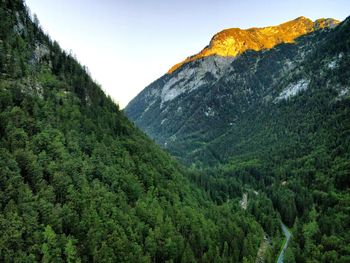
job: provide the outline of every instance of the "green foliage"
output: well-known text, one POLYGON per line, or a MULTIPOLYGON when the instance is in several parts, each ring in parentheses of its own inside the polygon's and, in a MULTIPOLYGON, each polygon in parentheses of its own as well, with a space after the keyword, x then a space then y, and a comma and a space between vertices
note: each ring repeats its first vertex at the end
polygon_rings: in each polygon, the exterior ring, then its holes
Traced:
POLYGON ((72 55, 66 53, 41 30, 37 19, 31 19, 22 1, 0 1, 1 24, 0 29, 0 217, 0 262, 227 262, 234 257, 234 262, 241 262, 245 256, 251 261, 255 257, 261 237, 262 230, 253 216, 243 213, 236 203, 214 203, 210 196, 188 180, 188 172, 132 125, 111 99, 106 96, 72 55))
MULTIPOLYGON (((186 129, 196 132, 171 148, 174 154, 188 153, 196 169, 185 170, 131 124, 117 106, 103 92, 71 54, 65 52, 41 30, 37 18, 31 19, 22 0, 0 0, 0 262, 254 262, 264 231, 271 237, 271 246, 266 253, 266 260, 271 263, 280 246, 279 214, 284 222, 293 228, 293 238, 286 254, 286 262, 348 262, 350 256, 349 241, 349 145, 349 97, 340 98, 330 86, 340 82, 344 87, 349 84, 348 36, 349 32, 348 21, 331 34, 323 31, 314 35, 322 48, 312 54, 305 63, 281 81, 281 85, 302 76, 310 76, 310 90, 290 101, 268 105, 264 103, 247 108, 244 116, 230 104, 223 107, 222 118, 227 121, 238 120, 233 127, 224 131, 220 118, 210 124, 203 123, 204 136, 196 127, 197 122, 191 121, 186 129), (331 73, 318 65, 342 51, 344 57, 335 73, 331 73), (245 212, 238 204, 243 193, 248 193, 248 207, 245 212), (205 170, 200 160, 214 165, 205 170)), ((292 58, 298 49, 296 45, 282 45, 261 57, 255 52, 250 52, 239 58, 233 70, 235 74, 243 74, 260 58, 258 75, 249 77, 248 83, 254 94, 262 87, 269 87, 273 77, 269 70, 281 68, 277 63, 269 64, 270 58, 292 58)), ((232 86, 223 80, 217 88, 230 93, 232 86)), ((200 93, 189 105, 195 108, 205 95, 200 93)), ((211 106, 224 104, 218 98, 214 100, 211 106)), ((243 97, 242 91, 234 91, 235 98, 243 97)), ((208 97, 217 98, 214 88, 208 97)), ((169 125, 170 133, 174 133, 177 127, 169 125)), ((299 42, 307 43, 309 36, 299 42)), ((235 101, 239 108, 246 106, 235 101)), ((175 119, 181 126, 184 120, 175 119)), ((150 112, 157 113, 153 107, 150 112)))

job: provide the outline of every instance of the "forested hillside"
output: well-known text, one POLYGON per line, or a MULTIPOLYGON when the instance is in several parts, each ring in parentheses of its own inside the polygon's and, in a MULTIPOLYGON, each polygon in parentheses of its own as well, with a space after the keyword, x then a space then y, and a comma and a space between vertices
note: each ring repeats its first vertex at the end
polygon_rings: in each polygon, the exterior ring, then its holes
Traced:
MULTIPOLYGON (((271 222, 267 230, 277 241, 280 234, 277 215, 268 201, 265 205, 266 209, 251 213, 242 209, 238 202, 244 190, 239 183, 230 197, 218 199, 188 180, 189 173, 129 122, 112 100, 104 95, 100 87, 93 82, 86 69, 77 62, 72 55, 64 51, 42 31, 36 18, 31 18, 24 3, 18 0, 0 1, 0 220, 0 262, 254 262, 264 230, 259 223, 271 222)), ((266 253, 268 261, 272 261, 279 248, 271 247, 266 253)))

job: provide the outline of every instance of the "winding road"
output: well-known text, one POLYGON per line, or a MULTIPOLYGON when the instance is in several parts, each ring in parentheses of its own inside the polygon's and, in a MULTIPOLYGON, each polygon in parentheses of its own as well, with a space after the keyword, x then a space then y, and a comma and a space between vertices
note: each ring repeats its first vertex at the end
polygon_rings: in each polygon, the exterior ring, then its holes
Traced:
POLYGON ((291 234, 287 227, 281 222, 281 224, 282 230, 285 236, 286 240, 284 244, 283 248, 282 248, 278 258, 277 263, 283 263, 284 261, 284 257, 286 250, 288 246, 289 241, 291 236, 291 234))

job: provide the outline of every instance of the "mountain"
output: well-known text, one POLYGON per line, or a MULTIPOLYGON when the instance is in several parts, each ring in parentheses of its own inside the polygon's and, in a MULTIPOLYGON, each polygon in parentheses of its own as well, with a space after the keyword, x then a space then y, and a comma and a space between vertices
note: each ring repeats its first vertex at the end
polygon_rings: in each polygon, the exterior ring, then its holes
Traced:
MULTIPOLYGON (((128 121, 124 114, 91 78, 86 69, 77 62, 72 55, 62 50, 59 45, 43 32, 36 17, 32 18, 23 2, 18 0, 0 1, 0 229, 0 262, 222 262, 254 262, 265 230, 279 242, 279 221, 271 203, 262 192, 252 203, 264 203, 264 209, 255 209, 255 215, 240 208, 239 201, 243 191, 242 184, 237 180, 230 196, 226 195, 224 202, 215 202, 208 193, 189 180, 191 174, 128 121), (265 222, 268 227, 264 230, 259 222, 265 222)), ((279 249, 269 248, 270 262, 279 249)))
MULTIPOLYGON (((213 42, 196 57, 191 57, 151 84, 129 103, 124 111, 130 119, 165 149, 192 169, 191 180, 204 189, 218 202, 223 202, 237 186, 237 179, 247 187, 254 190, 247 199, 254 199, 255 193, 265 193, 279 213, 283 222, 291 228, 292 238, 285 255, 285 262, 350 262, 350 205, 350 176, 350 17, 334 27, 334 19, 319 20, 313 24, 308 19, 300 18, 281 25, 292 25, 304 20, 309 30, 288 43, 282 43, 265 48, 262 44, 259 50, 243 49, 233 56, 222 56, 218 54, 201 56, 213 48, 213 42)), ((253 213, 264 205, 250 205, 248 200, 248 208, 253 213)), ((270 223, 265 221, 262 225, 266 228, 270 223)), ((241 32, 245 32, 235 29, 231 32, 241 32)), ((253 36, 245 33, 244 37, 253 36)))
POLYGON ((338 74, 346 72, 347 50, 334 51, 334 38, 343 33, 347 20, 334 29, 337 20, 327 19, 319 19, 314 22, 302 17, 275 27, 243 30, 235 29, 225 30, 214 37, 209 46, 174 71, 163 76, 151 84, 132 100, 124 111, 132 121, 171 153, 188 163, 225 161, 234 154, 244 154, 253 150, 254 140, 248 136, 256 136, 263 127, 255 128, 247 126, 248 122, 255 126, 267 124, 260 121, 265 117, 260 116, 266 110, 268 114, 272 114, 288 101, 293 100, 296 95, 302 94, 308 96, 325 90, 317 87, 313 88, 317 82, 326 80, 325 74, 329 77, 327 87, 334 86, 334 100, 338 95, 344 99, 349 89, 339 82, 338 74), (234 41, 238 45, 228 46, 216 44, 216 39, 235 39, 237 34, 238 39, 234 41), (237 56, 221 56, 219 52, 221 46, 223 51, 237 56), (320 50, 325 50, 326 57, 320 58, 320 50), (201 56, 212 51, 216 55, 201 56))

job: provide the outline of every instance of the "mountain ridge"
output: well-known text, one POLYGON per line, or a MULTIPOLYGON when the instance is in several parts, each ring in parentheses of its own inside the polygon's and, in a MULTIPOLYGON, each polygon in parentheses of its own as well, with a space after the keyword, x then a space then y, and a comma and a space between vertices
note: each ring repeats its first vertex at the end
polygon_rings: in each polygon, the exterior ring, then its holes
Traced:
MULTIPOLYGON (((252 106, 276 105, 305 91, 314 84, 310 83, 312 76, 304 72, 305 62, 315 64, 310 58, 313 53, 318 54, 318 49, 340 31, 344 31, 349 19, 347 19, 335 28, 326 28, 298 37, 294 43, 282 43, 271 49, 260 51, 249 50, 238 56, 234 57, 208 56, 186 63, 171 74, 166 74, 148 86, 137 96, 131 101, 125 109, 127 116, 156 141, 177 156, 186 159, 189 153, 195 153, 207 143, 217 136, 221 136, 223 131, 233 129, 239 120, 243 120, 245 112, 250 111, 252 106)), ((346 61, 345 53, 340 53, 331 58, 324 58, 325 62, 319 62, 324 74, 328 74, 332 71, 338 72, 341 61, 346 61)), ((347 94, 346 88, 341 88, 337 83, 337 92, 347 94)), ((207 146, 205 152, 213 152, 207 146)), ((322 52, 329 53, 329 51, 322 48, 322 52)), ((319 19, 319 23, 326 22, 319 19)))
POLYGON ((249 49, 257 51, 271 48, 278 44, 285 43, 291 43, 298 37, 326 27, 333 27, 339 23, 338 20, 331 18, 321 18, 313 21, 303 16, 301 16, 293 20, 285 22, 276 26, 258 27, 254 27, 246 29, 234 28, 225 29, 215 34, 212 38, 208 46, 198 53, 187 58, 183 61, 176 64, 169 69, 168 74, 172 74, 176 70, 186 63, 205 57, 215 55, 226 57, 230 56, 234 57, 249 49))

